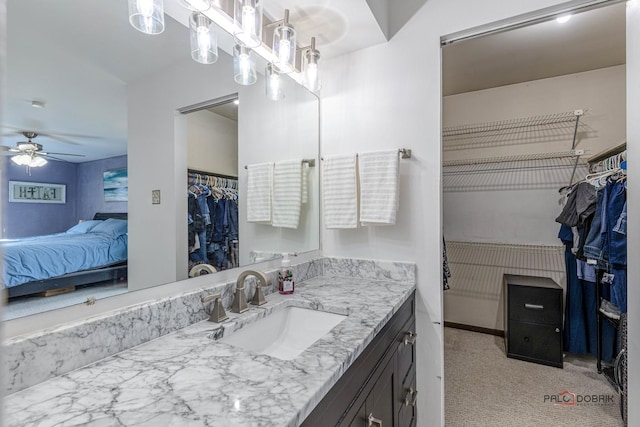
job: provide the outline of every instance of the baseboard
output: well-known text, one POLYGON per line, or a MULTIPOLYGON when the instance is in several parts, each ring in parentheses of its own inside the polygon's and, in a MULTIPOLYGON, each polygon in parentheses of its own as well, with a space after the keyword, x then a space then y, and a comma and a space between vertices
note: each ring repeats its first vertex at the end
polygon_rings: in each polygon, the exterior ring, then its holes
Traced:
POLYGON ((493 329, 475 326, 445 321, 443 326, 458 329, 465 330, 482 333, 492 335, 503 337, 505 332, 502 330, 493 329))

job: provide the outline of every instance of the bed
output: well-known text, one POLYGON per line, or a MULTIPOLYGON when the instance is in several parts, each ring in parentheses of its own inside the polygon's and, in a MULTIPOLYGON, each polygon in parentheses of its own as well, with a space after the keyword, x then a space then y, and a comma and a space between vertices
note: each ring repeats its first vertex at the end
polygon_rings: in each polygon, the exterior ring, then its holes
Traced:
POLYGON ((17 239, 10 239, 0 242, 2 253, 2 272, 0 288, 6 288, 9 299, 41 292, 101 282, 125 280, 127 273, 127 213, 97 213, 91 221, 82 222, 61 233, 17 239))

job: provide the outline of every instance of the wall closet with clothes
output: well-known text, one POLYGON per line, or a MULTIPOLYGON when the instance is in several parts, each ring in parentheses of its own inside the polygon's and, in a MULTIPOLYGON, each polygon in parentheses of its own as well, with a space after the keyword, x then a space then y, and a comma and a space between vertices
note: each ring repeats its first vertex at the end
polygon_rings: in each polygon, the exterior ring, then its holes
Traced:
MULTIPOLYGON (((457 46, 443 47, 443 76, 444 80, 442 150, 443 223, 450 277, 447 282, 449 288, 444 294, 444 316, 446 324, 471 327, 500 334, 505 330, 504 275, 517 275, 550 278, 567 291, 567 280, 593 280, 592 270, 569 266, 564 240, 559 240, 557 218, 562 212, 568 188, 590 187, 595 210, 595 186, 585 181, 594 170, 589 161, 626 141, 626 79, 624 63, 615 65, 496 86, 489 84, 469 89, 467 81, 458 92, 454 83, 447 87, 447 49, 457 46)), ((595 344, 576 343, 576 334, 568 335, 572 327, 569 316, 565 338, 565 351, 596 355, 597 337, 581 339, 595 344)), ((602 326, 603 360, 610 362, 616 350, 606 342, 616 333, 602 326)), ((590 310, 589 324, 597 329, 595 315, 598 310, 590 310)), ((616 181, 611 191, 618 191, 621 184, 616 181)), ((623 4, 619 11, 624 18, 623 4)), ((590 212, 583 212, 584 221, 590 212)))
POLYGON ((237 178, 223 175, 218 175, 192 170, 188 171, 188 243, 189 251, 188 270, 199 264, 211 264, 217 271, 239 267, 238 198, 238 183, 237 178))

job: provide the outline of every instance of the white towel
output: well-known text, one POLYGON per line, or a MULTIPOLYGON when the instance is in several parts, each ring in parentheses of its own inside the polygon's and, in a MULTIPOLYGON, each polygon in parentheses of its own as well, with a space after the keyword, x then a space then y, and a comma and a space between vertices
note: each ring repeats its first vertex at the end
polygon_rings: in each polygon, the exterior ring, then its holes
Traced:
POLYGON ((291 160, 279 161, 275 163, 274 178, 273 205, 273 219, 272 226, 279 227, 297 229, 299 224, 302 198, 302 158, 295 160, 291 160))
POLYGON ((302 203, 304 204, 308 203, 308 191, 309 193, 308 185, 309 166, 308 162, 303 162, 302 165, 302 203))
POLYGON ((325 228, 334 229, 357 228, 358 208, 357 185, 356 158, 355 154, 342 155, 325 156, 322 165, 322 187, 324 220, 325 228))
POLYGON ((262 163, 247 166, 247 222, 254 222, 271 223, 272 217, 272 199, 273 175, 274 163, 262 163))
POLYGON ((360 208, 360 222, 364 225, 395 225, 399 199, 399 161, 398 150, 388 150, 386 151, 363 153, 359 155, 360 208))

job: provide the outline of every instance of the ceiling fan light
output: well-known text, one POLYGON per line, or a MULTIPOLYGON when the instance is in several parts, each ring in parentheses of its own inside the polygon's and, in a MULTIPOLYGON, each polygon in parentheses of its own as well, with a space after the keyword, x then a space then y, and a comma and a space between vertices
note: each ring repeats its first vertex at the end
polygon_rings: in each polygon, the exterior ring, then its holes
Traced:
POLYGON ((38 156, 34 156, 34 157, 30 159, 30 163, 27 165, 30 167, 41 167, 47 164, 48 162, 45 158, 38 156))
POLYGON ((30 156, 26 154, 22 154, 11 157, 11 159, 16 165, 23 166, 28 165, 31 160, 30 156))

